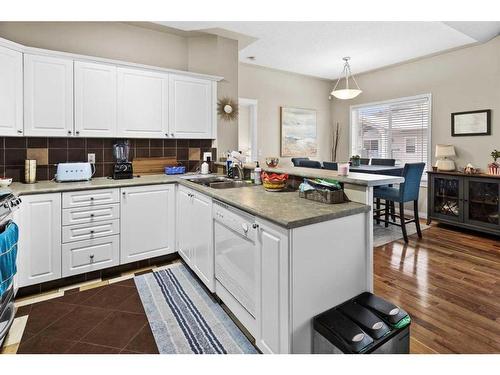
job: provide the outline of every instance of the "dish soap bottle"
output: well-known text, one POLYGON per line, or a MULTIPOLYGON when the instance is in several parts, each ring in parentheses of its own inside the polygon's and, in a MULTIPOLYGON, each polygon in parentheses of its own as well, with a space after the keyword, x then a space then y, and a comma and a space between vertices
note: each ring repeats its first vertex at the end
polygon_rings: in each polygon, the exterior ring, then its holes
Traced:
POLYGON ((261 177, 262 170, 259 165, 259 163, 257 160, 256 165, 256 166, 254 170, 254 182, 257 186, 258 185, 262 184, 261 177))
POLYGON ((208 156, 207 159, 202 163, 201 168, 201 174, 206 175, 204 174, 209 174, 209 165, 210 159, 208 156))

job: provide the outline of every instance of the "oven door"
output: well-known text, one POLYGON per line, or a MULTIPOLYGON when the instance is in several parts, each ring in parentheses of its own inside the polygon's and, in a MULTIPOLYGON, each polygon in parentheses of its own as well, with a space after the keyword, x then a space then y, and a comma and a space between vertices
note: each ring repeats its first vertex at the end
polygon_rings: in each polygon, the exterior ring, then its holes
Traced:
POLYGON ((216 220, 214 228, 215 240, 215 277, 251 315, 255 318, 256 303, 255 299, 256 285, 255 269, 256 253, 255 243, 252 236, 246 236, 241 234, 216 220))

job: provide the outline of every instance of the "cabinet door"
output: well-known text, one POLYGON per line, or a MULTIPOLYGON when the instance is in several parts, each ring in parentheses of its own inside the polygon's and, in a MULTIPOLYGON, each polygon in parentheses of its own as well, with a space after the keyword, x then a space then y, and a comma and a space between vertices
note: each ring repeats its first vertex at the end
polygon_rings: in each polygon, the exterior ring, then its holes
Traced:
POLYGON ((24 135, 29 136, 67 136, 73 134, 73 60, 25 54, 24 59, 24 135))
POLYGON ((176 237, 176 248, 179 254, 188 265, 192 268, 192 236, 191 238, 192 231, 191 229, 195 227, 193 223, 194 217, 193 207, 191 194, 192 194, 191 190, 179 185, 177 192, 176 229, 177 234, 176 237))
POLYGON ((160 186, 146 186, 122 188, 121 207, 121 224, 120 228, 121 242, 121 264, 168 254, 174 252, 175 218, 175 185, 162 185, 160 186))
POLYGON ((489 178, 480 178, 468 177, 464 179, 464 221, 469 224, 492 229, 500 230, 500 222, 499 218, 500 210, 500 180, 489 178))
POLYGON ((257 323, 258 327, 256 341, 258 348, 264 353, 288 353, 289 349, 288 302, 289 285, 288 262, 288 237, 286 231, 269 223, 259 220, 258 252, 257 271, 257 281, 258 285, 257 292, 257 323))
POLYGON ((116 67, 111 65, 75 61, 74 67, 75 81, 75 134, 79 136, 88 137, 111 137, 115 136, 116 128, 116 101, 117 97, 116 76, 116 67))
POLYGON ((0 47, 0 136, 23 136, 23 80, 22 71, 23 67, 22 58, 22 53, 4 47, 0 47))
POLYGON ((197 192, 193 192, 192 201, 192 219, 190 228, 193 228, 190 232, 191 236, 191 248, 193 253, 192 266, 193 270, 207 287, 210 291, 215 292, 214 261, 213 241, 212 209, 212 200, 208 197, 197 192))
POLYGON ((199 138, 204 139, 213 138, 212 128, 214 125, 213 115, 215 110, 215 97, 213 92, 214 82, 207 80, 179 75, 170 75, 169 82, 169 120, 171 132, 178 138, 199 138))
POLYGON ((137 69, 117 68, 118 102, 118 130, 117 135, 122 137, 141 138, 165 138, 168 134, 168 74, 146 71, 137 69))
POLYGON ((457 177, 444 175, 433 175, 431 177, 431 216, 434 218, 456 222, 462 222, 464 217, 463 212, 463 180, 457 177))
POLYGON ((27 195, 22 197, 22 203, 18 214, 20 233, 19 243, 18 262, 19 286, 22 287, 61 278, 61 194, 55 193, 53 194, 27 195))

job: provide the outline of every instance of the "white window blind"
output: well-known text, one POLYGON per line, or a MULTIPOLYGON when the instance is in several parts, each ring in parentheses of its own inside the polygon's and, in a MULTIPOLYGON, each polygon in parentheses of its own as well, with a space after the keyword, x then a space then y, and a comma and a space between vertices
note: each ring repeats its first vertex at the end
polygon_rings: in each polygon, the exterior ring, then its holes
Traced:
POLYGON ((422 95, 417 97, 398 99, 379 103, 355 106, 351 107, 351 149, 352 155, 359 155, 363 158, 385 158, 396 159, 396 165, 403 165, 407 163, 422 162, 429 163, 429 141, 431 114, 430 95, 422 95))

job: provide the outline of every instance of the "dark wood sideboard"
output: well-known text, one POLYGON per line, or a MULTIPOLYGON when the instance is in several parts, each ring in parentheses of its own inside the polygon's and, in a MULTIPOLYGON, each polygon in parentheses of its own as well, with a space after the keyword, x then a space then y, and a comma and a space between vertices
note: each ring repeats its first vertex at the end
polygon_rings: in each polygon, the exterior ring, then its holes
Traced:
POLYGON ((428 224, 433 219, 448 224, 496 235, 500 235, 500 176, 496 176, 484 174, 475 174, 471 175, 458 172, 437 172, 429 171, 428 186, 428 224))

